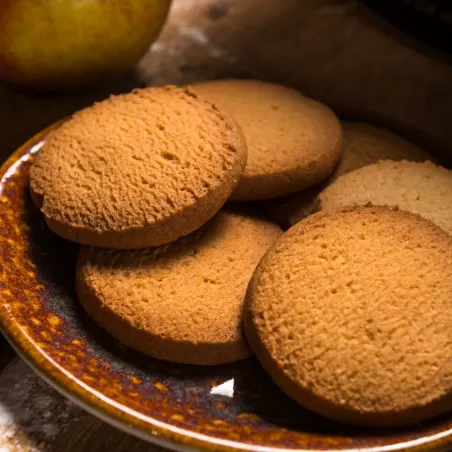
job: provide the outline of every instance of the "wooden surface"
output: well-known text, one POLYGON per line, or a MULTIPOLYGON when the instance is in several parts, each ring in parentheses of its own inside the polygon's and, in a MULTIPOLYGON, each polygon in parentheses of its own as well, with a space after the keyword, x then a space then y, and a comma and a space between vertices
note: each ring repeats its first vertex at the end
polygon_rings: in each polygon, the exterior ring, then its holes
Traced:
MULTIPOLYGON (((374 112, 391 123, 405 126, 421 139, 445 149, 452 149, 452 135, 450 131, 450 113, 452 106, 452 67, 442 60, 423 53, 362 13, 357 0, 178 0, 174 0, 169 20, 163 32, 133 73, 118 80, 105 81, 101 87, 65 94, 38 93, 0 84, 0 161, 5 160, 10 153, 42 128, 82 107, 113 93, 128 91, 135 86, 191 83, 203 79, 233 76, 257 77, 280 82, 295 87, 328 103, 341 111, 374 112)), ((159 451, 155 447, 126 435, 96 419, 60 396, 29 369, 11 350, 0 336, 0 452, 21 451, 87 451, 159 451)))

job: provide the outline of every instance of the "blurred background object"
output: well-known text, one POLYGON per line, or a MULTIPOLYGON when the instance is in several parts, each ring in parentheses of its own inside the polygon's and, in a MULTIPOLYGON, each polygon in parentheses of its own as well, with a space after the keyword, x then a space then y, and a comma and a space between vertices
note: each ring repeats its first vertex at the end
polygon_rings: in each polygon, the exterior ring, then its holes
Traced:
POLYGON ((394 26, 410 36, 439 50, 452 54, 452 2, 445 0, 363 0, 364 3, 371 8, 394 26))
POLYGON ((170 4, 170 0, 93 0, 89 1, 55 0, 36 1, 22 0, 7 0, 0 3, 0 77, 13 83, 35 88, 57 89, 87 85, 106 78, 131 71, 140 58, 144 54, 163 26, 170 4))
MULTIPOLYGON (((170 14, 161 34, 132 72, 120 78, 104 77, 98 88, 71 93, 41 94, 0 84, 0 126, 2 130, 3 158, 39 129, 110 93, 127 91, 136 86, 192 83, 196 81, 225 77, 252 77, 286 84, 326 103, 335 109, 342 118, 375 121, 425 146, 447 153, 452 144, 449 126, 452 101, 452 66, 446 55, 404 34, 377 15, 362 2, 357 0, 246 0, 173 0, 170 14)), ((112 55, 118 44, 109 44, 112 55)))
MULTIPOLYGON (((357 0, 269 0, 265 2, 258 0, 176 0, 169 20, 160 38, 138 65, 140 78, 145 84, 188 83, 198 80, 235 75, 253 77, 278 82, 295 88, 330 105, 344 118, 372 120, 406 135, 423 145, 445 153, 452 147, 452 135, 449 127, 452 104, 452 66, 448 56, 405 34, 357 0)), ((431 0, 423 3, 440 5, 438 1, 431 0)), ((390 3, 396 8, 399 1, 390 3)))

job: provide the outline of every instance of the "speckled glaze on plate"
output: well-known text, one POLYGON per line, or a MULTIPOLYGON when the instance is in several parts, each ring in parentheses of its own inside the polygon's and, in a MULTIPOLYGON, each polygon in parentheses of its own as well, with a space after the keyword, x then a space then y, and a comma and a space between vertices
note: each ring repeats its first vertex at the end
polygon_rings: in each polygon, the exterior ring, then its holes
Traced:
POLYGON ((452 450, 452 413, 410 429, 390 431, 356 429, 339 425, 301 408, 278 390, 254 359, 231 365, 206 368, 166 363, 149 358, 120 345, 92 322, 81 308, 74 294, 74 269, 77 246, 61 239, 50 232, 38 210, 33 206, 28 191, 28 175, 33 156, 41 147, 47 133, 58 124, 39 134, 14 153, 0 171, 0 226, 2 239, 0 245, 0 325, 8 339, 29 364, 60 391, 96 415, 118 427, 149 441, 178 450, 202 449, 212 451, 253 450, 356 451, 408 451, 415 452, 452 450))

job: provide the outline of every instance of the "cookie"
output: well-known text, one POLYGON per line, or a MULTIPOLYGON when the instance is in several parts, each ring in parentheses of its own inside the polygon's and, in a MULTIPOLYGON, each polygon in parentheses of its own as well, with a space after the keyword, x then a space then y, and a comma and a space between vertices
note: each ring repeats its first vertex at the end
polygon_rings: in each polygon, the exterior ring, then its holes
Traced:
POLYGON ((448 232, 452 234, 452 211, 450 207, 452 203, 452 172, 431 162, 387 161, 382 161, 375 164, 366 166, 342 176, 319 194, 315 204, 315 210, 330 210, 340 206, 351 205, 363 205, 370 202, 376 205, 382 205, 397 206, 401 209, 419 214, 440 226, 448 232))
POLYGON ((375 163, 381 160, 392 160, 396 161, 405 160, 420 162, 433 159, 431 155, 413 143, 390 131, 381 127, 365 123, 353 122, 343 122, 344 140, 343 154, 339 164, 332 176, 332 181, 345 174, 367 165, 375 163))
POLYGON ((165 244, 187 234, 201 226, 219 210, 237 184, 246 162, 246 145, 241 131, 235 121, 187 89, 167 87, 139 89, 127 94, 116 96, 78 112, 49 136, 31 169, 31 190, 33 199, 41 210, 49 227, 60 236, 86 245, 114 248, 140 248, 165 244))
POLYGON ((420 161, 432 160, 432 156, 422 149, 401 137, 383 128, 366 123, 350 122, 342 122, 344 138, 343 151, 341 159, 332 176, 325 183, 304 191, 298 192, 281 199, 272 201, 266 208, 272 219, 284 227, 293 225, 313 213, 315 199, 321 190, 333 182, 339 177, 361 167, 387 159, 397 161, 401 160, 420 161))
POLYGON ((192 87, 195 92, 231 114, 242 127, 248 146, 248 162, 239 184, 231 196, 231 200, 258 200, 279 197, 317 184, 329 176, 340 157, 342 144, 342 131, 340 123, 332 111, 324 105, 306 97, 294 90, 280 85, 254 80, 220 80, 200 83, 192 87))
POLYGON ((250 353, 242 334, 242 312, 246 289, 254 269, 265 252, 283 233, 277 226, 266 221, 231 212, 220 212, 206 225, 188 236, 161 247, 139 250, 110 250, 84 247, 80 254, 77 267, 76 287, 80 301, 91 317, 121 342, 153 357, 181 363, 211 365, 231 362, 248 357, 250 353))
POLYGON ((452 237, 436 225, 414 214, 385 207, 359 207, 314 214, 290 229, 269 251, 258 266, 248 289, 244 319, 246 336, 251 348, 276 383, 289 395, 306 408, 339 422, 372 426, 401 426, 415 423, 452 409, 452 251, 452 237))

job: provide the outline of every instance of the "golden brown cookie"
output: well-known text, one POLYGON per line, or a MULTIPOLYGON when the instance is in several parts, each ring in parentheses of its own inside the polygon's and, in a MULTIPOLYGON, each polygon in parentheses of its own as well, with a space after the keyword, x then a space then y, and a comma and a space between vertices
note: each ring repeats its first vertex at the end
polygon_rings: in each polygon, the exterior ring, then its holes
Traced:
POLYGON ((50 228, 63 237, 83 244, 111 248, 139 248, 167 243, 189 233, 202 225, 218 211, 237 184, 246 162, 246 145, 240 129, 233 120, 187 89, 167 87, 135 90, 131 93, 112 97, 77 113, 49 136, 31 169, 31 190, 34 201, 41 209, 50 228))
POLYGON ((272 223, 240 214, 220 212, 206 225, 188 236, 166 245, 151 249, 122 251, 93 248, 83 248, 79 257, 77 273, 77 293, 82 304, 91 317, 121 342, 156 358, 183 363, 209 365, 231 362, 248 357, 250 353, 242 334, 242 312, 246 289, 254 269, 265 252, 281 235, 282 231, 272 223))
POLYGON ((400 209, 416 213, 432 221, 450 233, 452 233, 452 182, 452 172, 431 162, 424 162, 420 163, 405 161, 396 162, 387 160, 361 168, 342 176, 319 194, 315 206, 315 210, 330 210, 340 206, 353 205, 363 205, 370 202, 375 205, 381 205, 398 206, 400 209))
POLYGON ((341 125, 332 111, 326 106, 287 87, 255 80, 230 80, 204 82, 193 86, 194 91, 229 113, 235 118, 242 128, 248 145, 248 162, 239 184, 231 196, 232 200, 257 200, 279 197, 312 186, 322 181, 330 175, 341 154, 342 140, 341 125))
POLYGON ((271 201, 266 208, 274 221, 285 227, 295 224, 313 213, 315 199, 322 189, 329 185, 342 175, 367 165, 388 159, 396 161, 402 160, 419 161, 432 160, 432 156, 422 149, 401 137, 385 129, 367 123, 351 122, 342 122, 344 136, 342 157, 332 176, 325 183, 280 199, 271 201))
POLYGON ((246 336, 251 348, 277 384, 288 394, 305 407, 339 422, 373 426, 398 426, 412 424, 452 409, 452 237, 436 225, 414 214, 384 207, 359 207, 315 214, 294 226, 270 249, 257 268, 248 289, 244 320, 246 336))
POLYGON ((342 124, 344 133, 344 145, 342 157, 336 170, 332 176, 332 182, 342 175, 367 165, 375 163, 381 160, 392 160, 396 161, 405 160, 420 162, 433 159, 430 154, 409 141, 394 133, 384 128, 366 123, 344 121, 342 124))

